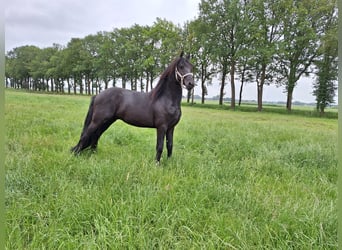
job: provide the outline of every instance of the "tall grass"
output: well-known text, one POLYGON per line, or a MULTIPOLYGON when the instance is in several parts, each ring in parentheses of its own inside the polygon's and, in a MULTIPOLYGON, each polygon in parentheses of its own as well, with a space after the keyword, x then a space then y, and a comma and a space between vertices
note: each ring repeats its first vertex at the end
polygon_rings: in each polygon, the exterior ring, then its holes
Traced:
POLYGON ((100 139, 98 151, 94 154, 88 152, 76 157, 69 153, 70 147, 77 143, 89 102, 88 97, 41 95, 6 91, 6 142, 5 146, 6 190, 7 249, 332 249, 337 249, 337 186, 337 120, 270 113, 252 113, 183 107, 183 116, 175 131, 173 158, 167 160, 165 152, 159 167, 154 163, 156 130, 136 128, 117 121, 100 139))

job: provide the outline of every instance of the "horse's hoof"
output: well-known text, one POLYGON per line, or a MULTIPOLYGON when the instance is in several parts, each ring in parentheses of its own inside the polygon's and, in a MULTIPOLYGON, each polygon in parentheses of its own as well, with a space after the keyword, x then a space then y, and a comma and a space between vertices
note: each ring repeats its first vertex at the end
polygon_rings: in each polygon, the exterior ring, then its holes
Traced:
POLYGON ((80 153, 79 149, 76 145, 74 148, 73 146, 70 150, 70 152, 76 155, 80 153))

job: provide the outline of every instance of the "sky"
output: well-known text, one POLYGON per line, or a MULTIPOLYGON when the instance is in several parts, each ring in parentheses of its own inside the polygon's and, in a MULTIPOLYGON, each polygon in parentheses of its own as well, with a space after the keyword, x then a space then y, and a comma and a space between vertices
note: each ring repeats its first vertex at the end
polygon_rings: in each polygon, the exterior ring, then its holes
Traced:
MULTIPOLYGON (((51 46, 54 43, 65 45, 74 37, 82 38, 90 34, 95 34, 100 31, 110 31, 114 28, 130 27, 135 24, 146 25, 152 25, 157 17, 164 18, 176 24, 183 24, 187 21, 195 19, 198 14, 200 0, 127 0, 123 1, 117 0, 58 0, 54 1, 44 0, 13 0, 6 1, 5 16, 5 51, 9 51, 16 47, 27 45, 34 45, 42 48, 51 46)), ((311 78, 305 78, 300 80, 294 91, 293 96, 293 101, 311 102, 315 102, 315 97, 312 96, 312 84, 314 80, 311 78)), ((264 101, 286 101, 286 95, 283 87, 277 88, 274 86, 264 86, 264 101)), ((248 100, 256 100, 256 84, 248 83, 244 89, 243 99, 248 100)), ((208 88, 208 97, 219 95, 219 86, 218 81, 208 88)), ((225 88, 228 98, 230 95, 230 87, 228 83, 225 88)), ((195 94, 200 95, 200 87, 195 87, 195 94)), ((236 96, 238 96, 239 83, 236 87, 236 96)))

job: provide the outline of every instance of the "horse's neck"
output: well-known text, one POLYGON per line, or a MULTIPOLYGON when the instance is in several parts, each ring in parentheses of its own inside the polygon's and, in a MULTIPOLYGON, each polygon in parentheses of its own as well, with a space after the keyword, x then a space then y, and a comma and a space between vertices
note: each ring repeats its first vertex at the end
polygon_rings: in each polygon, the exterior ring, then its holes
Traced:
POLYGON ((167 83, 167 88, 165 92, 164 90, 164 95, 165 95, 174 103, 180 105, 182 98, 182 89, 180 85, 174 78, 170 78, 167 83))

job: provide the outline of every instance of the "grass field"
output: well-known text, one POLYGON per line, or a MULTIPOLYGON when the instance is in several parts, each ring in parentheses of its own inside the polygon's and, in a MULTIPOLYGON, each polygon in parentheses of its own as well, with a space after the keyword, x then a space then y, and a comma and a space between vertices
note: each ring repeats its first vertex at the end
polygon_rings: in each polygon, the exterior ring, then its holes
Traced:
POLYGON ((90 97, 31 94, 6 90, 5 116, 6 128, 5 154, 6 178, 5 198, 7 227, 6 240, 6 249, 337 249, 337 120, 266 112, 262 113, 221 110, 183 106, 183 116, 175 131, 173 158, 168 160, 164 151, 160 167, 154 163, 156 132, 152 129, 140 129, 117 121, 100 139, 98 151, 94 154, 86 153, 76 157, 69 153, 70 147, 77 143, 89 103, 90 97))

